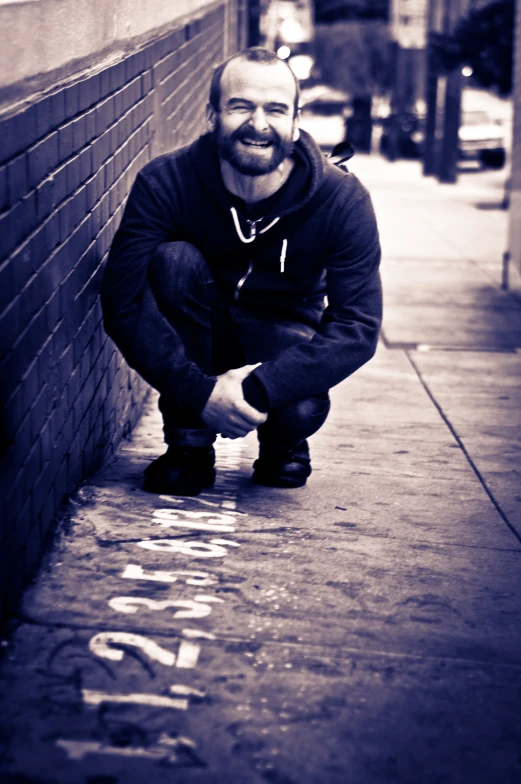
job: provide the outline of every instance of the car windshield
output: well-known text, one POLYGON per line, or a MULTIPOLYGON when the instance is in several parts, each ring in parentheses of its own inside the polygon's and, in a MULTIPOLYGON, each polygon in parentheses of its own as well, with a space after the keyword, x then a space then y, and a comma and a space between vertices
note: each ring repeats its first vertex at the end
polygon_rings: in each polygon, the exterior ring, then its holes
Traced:
POLYGON ((485 111, 463 111, 462 125, 472 126, 492 123, 489 117, 485 111))

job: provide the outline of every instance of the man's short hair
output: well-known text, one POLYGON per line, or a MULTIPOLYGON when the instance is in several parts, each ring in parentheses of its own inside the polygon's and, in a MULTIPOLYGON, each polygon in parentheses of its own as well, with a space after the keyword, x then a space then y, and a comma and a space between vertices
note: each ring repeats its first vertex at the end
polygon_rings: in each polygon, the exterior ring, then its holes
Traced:
POLYGON ((221 81, 224 70, 230 62, 237 59, 269 65, 281 63, 286 67, 291 74, 295 84, 295 91, 294 114, 296 116, 298 112, 299 104, 299 84, 295 75, 287 63, 279 57, 272 51, 259 46, 255 46, 243 50, 236 53, 215 68, 212 77, 210 88, 209 103, 216 112, 220 112, 221 85, 221 81))

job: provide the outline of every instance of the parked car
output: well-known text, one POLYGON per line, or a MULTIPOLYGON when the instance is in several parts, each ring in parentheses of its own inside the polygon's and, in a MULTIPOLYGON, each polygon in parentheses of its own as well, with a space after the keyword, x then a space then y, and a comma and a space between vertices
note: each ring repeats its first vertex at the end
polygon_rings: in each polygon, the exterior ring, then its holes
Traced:
POLYGON ((459 157, 463 160, 478 160, 484 167, 503 168, 506 159, 505 146, 505 133, 502 124, 493 121, 488 113, 484 110, 467 110, 462 111, 459 133, 459 157))
POLYGON ((346 137, 346 121, 350 114, 349 97, 346 93, 323 85, 317 85, 302 90, 300 104, 300 126, 311 135, 324 152, 329 152, 338 144, 344 141, 346 137))
MULTIPOLYGON (((464 92, 459 133, 459 148, 458 152, 460 160, 477 160, 483 167, 498 168, 503 167, 506 159, 505 128, 501 121, 492 118, 488 110, 481 108, 475 108, 476 98, 472 94, 472 104, 464 92)), ((382 132, 380 142, 380 151, 385 157, 420 158, 423 152, 425 120, 425 116, 415 111, 391 114, 382 120, 382 132), (393 150, 393 132, 395 134, 396 144, 393 150)))

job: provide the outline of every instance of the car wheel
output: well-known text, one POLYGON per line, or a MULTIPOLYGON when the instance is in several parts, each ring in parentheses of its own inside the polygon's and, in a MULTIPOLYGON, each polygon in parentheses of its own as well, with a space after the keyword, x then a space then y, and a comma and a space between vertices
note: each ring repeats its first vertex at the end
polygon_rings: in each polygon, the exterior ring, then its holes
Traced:
POLYGON ((504 166, 506 157, 504 149, 499 149, 495 150, 486 150, 481 152, 480 158, 483 166, 490 168, 499 169, 504 166))

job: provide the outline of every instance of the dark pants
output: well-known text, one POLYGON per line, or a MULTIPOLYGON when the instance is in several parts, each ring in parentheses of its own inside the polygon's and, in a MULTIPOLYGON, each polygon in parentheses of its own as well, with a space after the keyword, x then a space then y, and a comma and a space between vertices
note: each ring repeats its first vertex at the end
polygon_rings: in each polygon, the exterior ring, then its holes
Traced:
MULTIPOLYGON (((236 305, 227 305, 220 296, 203 257, 194 246, 183 242, 173 242, 160 245, 150 263, 148 279, 159 308, 182 340, 187 358, 196 363, 207 375, 219 375, 230 369, 273 359, 286 349, 296 344, 309 341, 316 332, 311 326, 293 321, 285 321, 266 312, 249 310, 236 305)), ((258 428, 259 441, 277 446, 293 446, 317 431, 326 420, 330 406, 328 392, 311 398, 290 402, 270 411, 266 422, 258 428)), ((205 446, 214 442, 215 434, 199 417, 175 407, 161 395, 159 405, 164 421, 165 442, 170 445, 205 446)))

